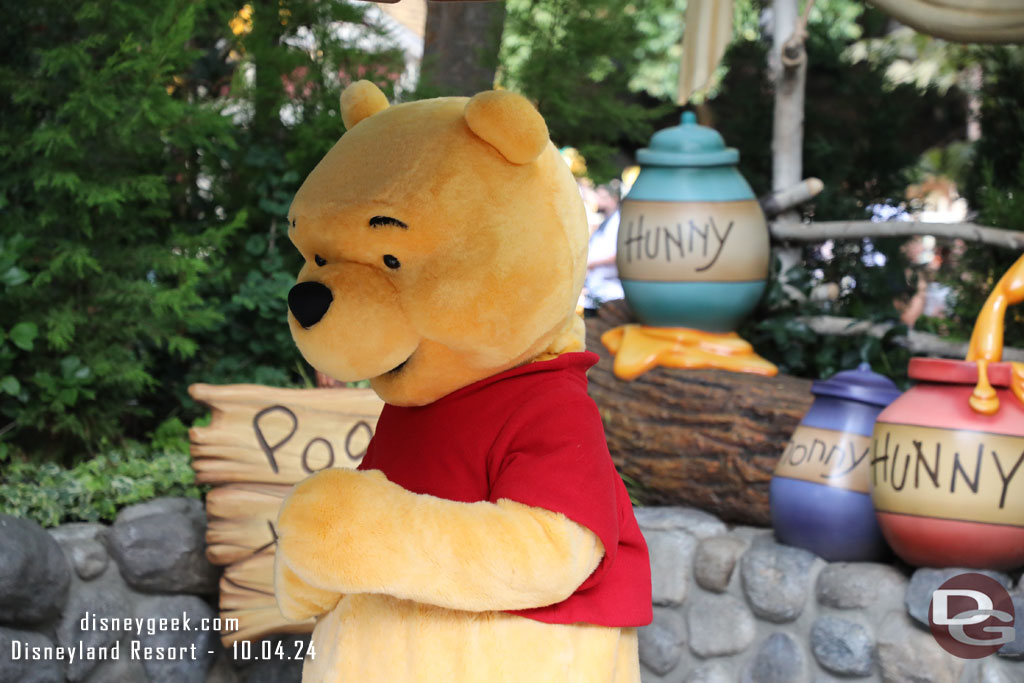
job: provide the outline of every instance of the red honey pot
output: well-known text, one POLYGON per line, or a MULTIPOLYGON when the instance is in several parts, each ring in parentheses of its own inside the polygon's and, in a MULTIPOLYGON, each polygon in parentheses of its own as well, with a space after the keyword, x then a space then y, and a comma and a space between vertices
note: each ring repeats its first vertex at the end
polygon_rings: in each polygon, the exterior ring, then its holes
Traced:
POLYGON ((950 566, 1007 570, 1024 566, 1024 404, 1010 391, 1014 370, 1013 363, 989 362, 988 377, 999 403, 999 410, 989 415, 973 410, 969 401, 978 379, 978 364, 974 362, 927 358, 911 359, 908 374, 919 383, 901 396, 880 414, 875 425, 869 481, 873 503, 882 533, 896 554, 912 565, 941 567, 950 566))

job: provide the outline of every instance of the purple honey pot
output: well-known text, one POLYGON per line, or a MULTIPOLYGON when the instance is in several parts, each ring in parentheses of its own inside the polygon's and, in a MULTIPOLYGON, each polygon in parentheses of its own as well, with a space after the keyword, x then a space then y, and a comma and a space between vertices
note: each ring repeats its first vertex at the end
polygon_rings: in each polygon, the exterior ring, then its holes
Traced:
POLYGON ((815 399, 780 458, 770 485, 770 504, 775 535, 785 544, 807 549, 829 561, 872 561, 886 556, 887 548, 876 519, 868 485, 871 455, 871 440, 877 415, 902 393, 891 380, 870 370, 865 362, 855 370, 841 372, 826 380, 813 382, 812 389, 815 399))

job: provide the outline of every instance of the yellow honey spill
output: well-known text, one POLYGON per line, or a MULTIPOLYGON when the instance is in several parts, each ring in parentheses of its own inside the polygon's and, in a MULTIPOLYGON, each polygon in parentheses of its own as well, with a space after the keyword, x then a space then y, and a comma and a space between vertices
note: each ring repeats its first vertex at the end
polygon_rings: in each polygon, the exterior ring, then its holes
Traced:
MULTIPOLYGON (((1003 351, 1005 314, 1008 306, 1024 301, 1024 256, 1020 257, 999 281, 986 301, 977 319, 972 335, 966 360, 977 362, 978 380, 969 402, 972 409, 976 412, 987 415, 995 414, 999 408, 999 400, 988 378, 989 363, 1001 361, 1003 351)), ((1024 363, 1011 363, 1011 392, 1024 404, 1024 363)))
POLYGON ((686 369, 708 368, 750 373, 766 376, 775 376, 778 371, 777 367, 754 353, 752 346, 735 333, 712 333, 686 328, 667 328, 629 324, 608 330, 601 338, 602 343, 615 357, 613 369, 616 376, 624 380, 632 380, 656 366, 686 369))

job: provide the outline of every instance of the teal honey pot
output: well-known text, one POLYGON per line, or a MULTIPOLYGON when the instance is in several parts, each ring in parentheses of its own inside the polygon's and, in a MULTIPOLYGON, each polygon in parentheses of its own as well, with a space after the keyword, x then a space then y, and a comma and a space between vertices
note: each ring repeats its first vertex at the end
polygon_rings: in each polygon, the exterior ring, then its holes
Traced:
POLYGON ((626 299, 640 323, 665 327, 685 327, 720 333, 733 331, 756 306, 765 288, 770 262, 770 247, 766 220, 750 186, 737 169, 738 150, 726 147, 720 134, 708 127, 698 125, 693 112, 683 112, 680 125, 655 132, 648 147, 636 152, 642 170, 622 205, 616 260, 626 299))

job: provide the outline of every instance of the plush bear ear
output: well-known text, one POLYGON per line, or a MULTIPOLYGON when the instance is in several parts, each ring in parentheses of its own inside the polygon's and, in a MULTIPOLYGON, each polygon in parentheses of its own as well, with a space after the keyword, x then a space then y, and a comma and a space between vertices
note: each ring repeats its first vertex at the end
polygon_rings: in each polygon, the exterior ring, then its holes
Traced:
POLYGON ((473 96, 465 106, 464 117, 472 132, 491 145, 511 163, 523 165, 534 161, 547 146, 549 139, 548 129, 541 115, 529 101, 520 95, 507 91, 486 91, 473 96))
POLYGON ((364 119, 387 108, 389 104, 386 97, 377 86, 367 80, 360 80, 346 87, 340 98, 342 118, 346 129, 350 129, 364 119))

